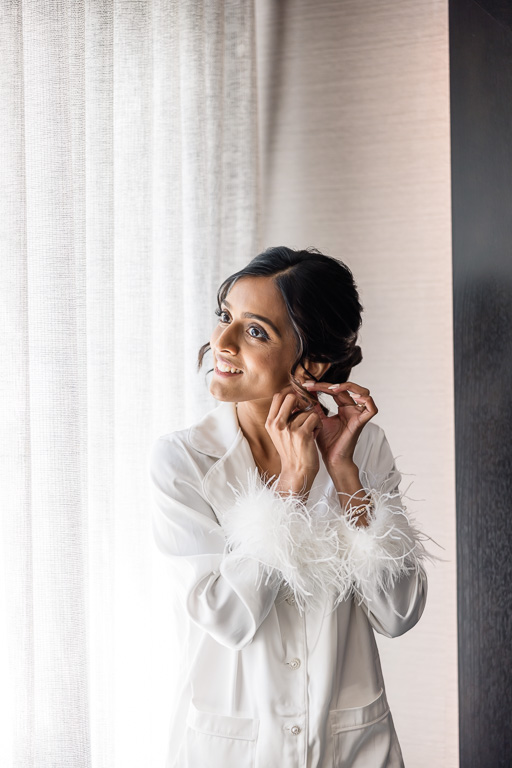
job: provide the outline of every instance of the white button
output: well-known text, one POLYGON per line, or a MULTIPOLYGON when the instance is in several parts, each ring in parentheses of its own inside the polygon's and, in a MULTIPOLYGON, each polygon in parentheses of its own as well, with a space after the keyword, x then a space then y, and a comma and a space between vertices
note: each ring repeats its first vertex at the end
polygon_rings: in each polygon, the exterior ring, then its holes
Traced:
POLYGON ((300 659, 296 658, 293 658, 289 663, 288 661, 289 666, 293 669, 297 669, 301 666, 301 662, 300 659))
POLYGON ((290 729, 294 735, 298 735, 301 731, 301 729, 299 726, 295 725, 290 729))

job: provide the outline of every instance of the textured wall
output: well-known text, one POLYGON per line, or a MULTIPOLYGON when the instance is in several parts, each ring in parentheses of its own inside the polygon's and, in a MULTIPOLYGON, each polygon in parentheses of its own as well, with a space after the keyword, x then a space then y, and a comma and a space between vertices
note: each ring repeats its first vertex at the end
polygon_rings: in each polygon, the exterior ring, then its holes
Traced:
POLYGON ((423 529, 445 549, 430 545, 430 549, 448 561, 429 567, 429 598, 421 622, 403 638, 378 640, 389 698, 407 768, 458 767, 457 652, 451 238, 448 25, 447 0, 293 0, 258 0, 257 7, 262 205, 261 246, 284 244, 294 247, 315 246, 346 261, 353 270, 361 290, 365 313, 361 341, 365 361, 353 371, 352 379, 369 387, 380 409, 376 420, 386 431, 404 477, 403 488, 412 481, 409 506, 423 529))

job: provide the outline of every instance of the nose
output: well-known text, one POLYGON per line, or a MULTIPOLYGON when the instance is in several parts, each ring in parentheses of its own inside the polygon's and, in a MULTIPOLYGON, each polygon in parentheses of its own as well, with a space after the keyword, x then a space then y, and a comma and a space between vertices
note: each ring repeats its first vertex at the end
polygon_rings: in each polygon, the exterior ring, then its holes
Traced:
POLYGON ((223 350, 234 356, 238 353, 238 345, 236 337, 236 332, 232 323, 219 330, 213 345, 214 350, 218 350, 221 354, 223 350))

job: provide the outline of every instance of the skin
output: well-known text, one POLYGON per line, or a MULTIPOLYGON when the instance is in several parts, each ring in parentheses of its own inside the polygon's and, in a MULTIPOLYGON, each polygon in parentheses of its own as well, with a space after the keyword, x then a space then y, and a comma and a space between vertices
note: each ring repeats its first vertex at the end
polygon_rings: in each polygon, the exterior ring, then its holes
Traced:
MULTIPOLYGON (((276 490, 283 493, 293 492, 306 500, 319 468, 318 448, 337 491, 342 513, 350 506, 359 526, 367 525, 366 506, 360 506, 366 499, 353 458, 353 452, 362 428, 378 411, 368 389, 353 382, 312 382, 300 365, 294 375, 312 394, 323 392, 332 396, 338 407, 337 414, 326 417, 319 404, 306 410, 308 403, 297 396, 290 383, 290 371, 296 355, 296 337, 280 292, 271 277, 244 277, 233 285, 221 307, 222 313, 210 339, 215 367, 219 357, 244 372, 235 376, 221 377, 214 371, 209 390, 217 400, 237 403, 238 420, 260 471, 278 478, 276 490), (245 312, 266 317, 268 321, 246 317, 245 312)), ((331 364, 306 361, 305 366, 317 378, 321 378, 331 364)))

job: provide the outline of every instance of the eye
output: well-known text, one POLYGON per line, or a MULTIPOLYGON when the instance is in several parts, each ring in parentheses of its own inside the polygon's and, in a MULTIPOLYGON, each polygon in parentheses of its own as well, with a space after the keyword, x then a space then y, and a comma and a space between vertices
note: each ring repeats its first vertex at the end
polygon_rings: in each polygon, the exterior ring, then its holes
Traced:
POLYGON ((215 310, 215 314, 220 317, 220 322, 228 322, 228 320, 224 319, 223 320, 223 316, 227 316, 229 320, 229 316, 228 313, 224 310, 220 310, 222 309, 218 308, 216 309, 215 310))
POLYGON ((250 335, 254 338, 263 339, 267 339, 269 338, 265 331, 257 326, 251 325, 248 330, 251 331, 257 331, 258 335, 256 336, 250 333, 248 334, 250 335))
MULTIPOLYGON (((270 339, 270 338, 264 329, 256 325, 251 325, 248 329, 248 335, 252 338, 262 341, 266 341, 270 339), (252 331, 256 331, 256 334, 253 334, 252 331)), ((223 310, 220 308, 215 309, 215 313, 219 318, 219 322, 224 323, 228 323, 230 319, 229 313, 225 310, 223 310)))

